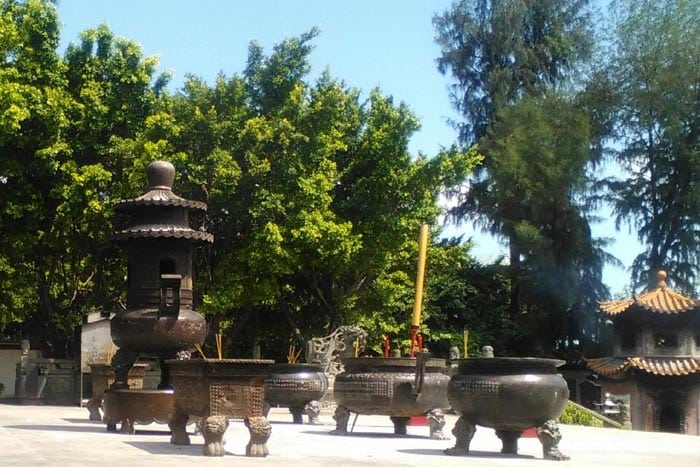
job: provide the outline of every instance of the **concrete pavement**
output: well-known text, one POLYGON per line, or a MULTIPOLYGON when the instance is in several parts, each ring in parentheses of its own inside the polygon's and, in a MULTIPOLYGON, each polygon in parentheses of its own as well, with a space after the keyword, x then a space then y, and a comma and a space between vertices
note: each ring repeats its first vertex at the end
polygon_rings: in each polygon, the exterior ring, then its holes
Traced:
POLYGON ((290 465, 303 467, 322 466, 419 466, 443 467, 480 465, 501 466, 617 466, 700 467, 700 437, 695 436, 625 431, 612 429, 560 426, 563 437, 559 448, 572 459, 559 463, 542 460, 541 446, 537 438, 520 438, 518 455, 506 456, 500 454, 500 442, 491 429, 479 427, 471 445, 471 455, 467 457, 446 456, 443 449, 454 446, 454 438, 450 432, 457 417, 448 414, 445 430, 448 440, 433 440, 428 438, 428 426, 409 426, 407 436, 395 436, 389 418, 382 416, 359 416, 352 433, 347 436, 335 436, 328 434, 334 427, 332 414, 321 414, 322 425, 293 425, 287 409, 273 408, 268 417, 272 424, 272 435, 268 443, 270 454, 267 458, 249 458, 244 456, 248 433, 241 420, 233 420, 226 433, 226 457, 207 457, 202 454, 203 437, 191 434, 191 446, 170 445, 167 425, 137 425, 134 435, 107 432, 101 423, 88 421, 88 409, 77 407, 0 404, 0 466, 74 466, 95 465, 100 467, 161 466, 265 466, 290 465))

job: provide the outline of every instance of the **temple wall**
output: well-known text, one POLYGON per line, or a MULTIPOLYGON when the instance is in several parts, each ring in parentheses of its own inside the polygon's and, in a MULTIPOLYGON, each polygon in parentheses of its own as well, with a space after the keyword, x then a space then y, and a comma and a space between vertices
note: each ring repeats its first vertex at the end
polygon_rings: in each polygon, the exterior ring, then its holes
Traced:
POLYGON ((690 391, 688 397, 685 409, 686 414, 685 419, 685 433, 689 435, 700 435, 700 385, 697 385, 694 389, 690 391))
POLYGON ((2 388, 0 392, 0 398, 10 398, 14 397, 15 391, 15 383, 16 367, 20 360, 22 352, 19 343, 15 343, 17 344, 12 346, 6 344, 4 348, 0 348, 0 384, 2 388))

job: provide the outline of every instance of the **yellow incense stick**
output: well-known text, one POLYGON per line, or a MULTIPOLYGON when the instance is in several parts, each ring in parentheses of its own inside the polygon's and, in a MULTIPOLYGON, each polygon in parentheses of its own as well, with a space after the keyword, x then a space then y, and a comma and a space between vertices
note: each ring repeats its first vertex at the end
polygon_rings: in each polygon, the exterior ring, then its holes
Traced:
POLYGON ((202 358, 206 360, 207 358, 203 352, 202 348, 201 348, 200 344, 196 343, 195 342, 195 347, 196 349, 202 357, 202 358))
POLYGON ((468 344, 469 332, 468 330, 464 330, 463 332, 464 352, 464 358, 468 358, 468 344))
POLYGON ((429 228, 427 224, 423 224, 420 229, 419 236, 419 255, 417 268, 416 285, 414 305, 411 322, 411 326, 417 329, 420 325, 421 317, 423 293, 423 289, 427 251, 429 228))

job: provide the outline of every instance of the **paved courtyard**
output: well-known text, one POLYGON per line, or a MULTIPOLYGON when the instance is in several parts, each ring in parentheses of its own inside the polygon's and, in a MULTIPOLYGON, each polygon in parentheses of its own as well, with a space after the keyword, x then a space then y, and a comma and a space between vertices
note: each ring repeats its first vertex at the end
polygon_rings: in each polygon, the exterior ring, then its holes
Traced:
POLYGON ((501 466, 650 466, 663 467, 700 466, 700 437, 694 436, 561 426, 563 438, 559 448, 572 459, 561 463, 542 461, 541 446, 536 438, 520 438, 518 455, 505 456, 500 454, 500 442, 492 430, 479 427, 472 443, 470 457, 454 457, 443 454, 444 449, 454 445, 454 439, 450 432, 457 417, 448 414, 445 432, 448 440, 433 440, 428 438, 428 426, 409 426, 407 436, 395 436, 388 417, 359 415, 352 433, 347 436, 335 436, 328 434, 334 427, 332 414, 321 414, 322 425, 294 425, 287 409, 273 409, 269 415, 273 432, 268 444, 270 455, 265 458, 248 458, 244 456, 248 433, 241 420, 233 420, 226 433, 226 457, 205 457, 202 453, 203 437, 191 434, 191 446, 170 445, 167 425, 137 425, 134 435, 107 432, 101 423, 88 421, 88 412, 85 408, 58 406, 29 406, 0 404, 0 466, 78 466, 93 465, 101 467, 160 466, 220 466, 225 465, 248 466, 282 465, 307 466, 420 466, 441 467, 482 465, 501 466))

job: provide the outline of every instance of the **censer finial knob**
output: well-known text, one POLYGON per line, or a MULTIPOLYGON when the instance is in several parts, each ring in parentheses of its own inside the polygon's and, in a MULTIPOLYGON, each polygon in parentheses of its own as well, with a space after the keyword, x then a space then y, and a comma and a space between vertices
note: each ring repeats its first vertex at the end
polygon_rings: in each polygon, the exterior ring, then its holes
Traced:
POLYGON ((149 189, 164 189, 171 190, 174 182, 175 174, 175 168, 170 162, 164 161, 154 161, 146 167, 146 171, 149 187, 149 189))

